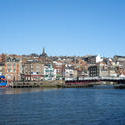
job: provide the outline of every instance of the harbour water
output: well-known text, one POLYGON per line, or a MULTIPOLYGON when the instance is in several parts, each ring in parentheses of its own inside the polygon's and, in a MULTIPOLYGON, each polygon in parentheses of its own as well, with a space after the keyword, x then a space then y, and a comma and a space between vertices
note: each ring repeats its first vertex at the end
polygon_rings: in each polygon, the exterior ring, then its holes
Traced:
POLYGON ((125 125, 125 90, 115 89, 100 89, 86 88, 52 89, 43 89, 37 88, 29 89, 31 88, 24 89, 26 88, 20 89, 4 88, 0 88, 0 125, 125 125))

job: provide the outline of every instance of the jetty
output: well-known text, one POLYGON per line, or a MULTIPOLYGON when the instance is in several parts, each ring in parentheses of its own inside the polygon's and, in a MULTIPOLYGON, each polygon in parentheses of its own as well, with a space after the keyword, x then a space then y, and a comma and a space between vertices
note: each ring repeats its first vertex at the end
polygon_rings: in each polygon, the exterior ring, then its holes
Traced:
POLYGON ((51 88, 58 88, 56 87, 61 86, 65 84, 65 81, 61 80, 55 80, 51 81, 19 81, 11 82, 9 85, 9 87, 14 88, 32 88, 41 87, 45 87, 48 88, 46 87, 51 88))
POLYGON ((86 78, 72 79, 58 80, 38 81, 17 81, 13 82, 10 84, 8 85, 12 88, 33 88, 38 87, 59 88, 85 88, 92 87, 96 85, 109 84, 111 85, 112 83, 115 87, 116 88, 125 88, 125 78, 119 78, 115 77, 117 78, 105 77, 102 78, 98 77, 93 77, 95 78, 91 77, 93 78, 86 78))

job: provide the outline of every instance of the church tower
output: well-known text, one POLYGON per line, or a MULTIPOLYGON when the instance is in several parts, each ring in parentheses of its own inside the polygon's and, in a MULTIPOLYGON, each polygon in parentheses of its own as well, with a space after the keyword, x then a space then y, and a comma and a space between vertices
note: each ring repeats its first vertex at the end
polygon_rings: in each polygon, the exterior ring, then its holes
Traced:
POLYGON ((43 51, 41 55, 39 56, 43 57, 47 57, 48 56, 45 51, 45 48, 43 48, 43 51))

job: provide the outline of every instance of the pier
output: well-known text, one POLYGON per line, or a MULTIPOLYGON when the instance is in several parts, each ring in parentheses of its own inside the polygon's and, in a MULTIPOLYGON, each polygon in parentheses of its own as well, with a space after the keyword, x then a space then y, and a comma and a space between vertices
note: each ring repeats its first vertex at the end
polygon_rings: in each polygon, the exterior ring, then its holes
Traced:
POLYGON ((70 79, 65 79, 65 84, 86 84, 94 82, 96 83, 101 82, 110 82, 118 84, 125 84, 125 78, 115 77, 86 77, 84 78, 70 79))
MULTIPOLYGON (((101 77, 103 78, 97 77, 91 77, 93 78, 88 77, 87 78, 71 79, 65 79, 65 82, 64 80, 60 80, 46 81, 24 81, 26 82, 22 81, 24 82, 20 81, 16 81, 10 84, 9 86, 12 88, 28 88, 43 87, 47 87, 52 88, 50 87, 57 88, 84 88, 93 87, 95 85, 101 85, 105 83, 106 84, 113 84, 118 86, 120 85, 125 86, 125 78, 121 78, 115 77, 117 78, 107 77, 101 77)), ((121 87, 116 87, 119 88, 121 87)))
POLYGON ((11 82, 13 83, 9 84, 9 87, 14 88, 32 88, 41 87, 45 87, 48 88, 46 87, 51 88, 58 88, 56 87, 64 85, 65 82, 61 80, 55 80, 53 81, 19 81, 11 82))

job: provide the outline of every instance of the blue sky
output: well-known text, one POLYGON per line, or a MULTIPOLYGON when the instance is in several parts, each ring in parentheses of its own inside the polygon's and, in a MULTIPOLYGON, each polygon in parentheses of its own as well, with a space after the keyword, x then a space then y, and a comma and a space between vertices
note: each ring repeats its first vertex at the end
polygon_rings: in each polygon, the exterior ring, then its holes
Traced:
POLYGON ((57 56, 62 55, 66 55, 81 56, 89 54, 100 54, 104 56, 110 57, 114 55, 125 55, 125 46, 124 48, 125 42, 125 0, 0 0, 0 44, 1 42, 0 49, 0 53, 17 54, 26 54, 35 53, 39 54, 42 52, 42 48, 45 47, 48 55, 52 56, 57 55, 57 56))

